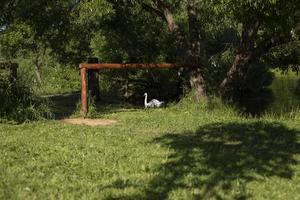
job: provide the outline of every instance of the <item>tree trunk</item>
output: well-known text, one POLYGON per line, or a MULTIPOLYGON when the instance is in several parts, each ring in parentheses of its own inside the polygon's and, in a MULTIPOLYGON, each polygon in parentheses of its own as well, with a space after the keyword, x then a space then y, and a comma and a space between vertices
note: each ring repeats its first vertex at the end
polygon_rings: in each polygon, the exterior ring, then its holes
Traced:
POLYGON ((168 27, 170 31, 173 35, 175 39, 176 57, 184 57, 186 46, 185 42, 185 38, 182 31, 176 22, 173 15, 169 9, 167 7, 162 0, 159 0, 157 1, 159 9, 161 12, 164 19, 167 23, 168 27))
POLYGON ((244 79, 247 72, 249 68, 249 62, 251 58, 251 54, 243 54, 241 53, 236 55, 235 59, 232 66, 227 74, 226 78, 225 78, 221 84, 221 89, 220 93, 223 99, 224 98, 229 98, 233 96, 234 91, 238 89, 243 87, 244 79))
POLYGON ((42 83, 41 70, 44 59, 46 52, 46 48, 42 48, 42 52, 40 53, 38 46, 35 50, 36 56, 34 62, 35 74, 37 83, 40 85, 42 83))
POLYGON ((222 82, 220 87, 220 91, 221 97, 227 99, 233 96, 235 91, 240 89, 243 87, 244 81, 245 76, 249 68, 250 61, 254 59, 255 55, 255 42, 260 24, 260 23, 254 16, 254 19, 247 23, 243 24, 242 36, 240 44, 238 53, 236 55, 233 63, 225 78, 222 82))
POLYGON ((199 101, 203 100, 206 96, 206 86, 205 81, 202 75, 201 69, 200 68, 196 68, 192 70, 191 69, 190 76, 190 82, 191 86, 195 91, 197 101, 199 101))
POLYGON ((37 62, 35 65, 35 70, 36 80, 38 84, 41 84, 42 83, 41 74, 41 67, 37 62))
POLYGON ((203 54, 201 46, 201 24, 198 23, 196 12, 195 0, 188 0, 187 7, 188 18, 189 32, 189 36, 190 44, 186 54, 187 54, 188 63, 192 63, 196 67, 190 70, 190 82, 191 86, 195 91, 197 100, 199 101, 203 99, 206 95, 206 84, 201 67, 203 67, 201 59, 201 54, 203 54))
POLYGON ((153 3, 157 5, 157 8, 154 8, 144 3, 143 6, 145 9, 157 15, 165 20, 171 33, 174 35, 175 40, 176 56, 180 57, 179 61, 196 66, 190 70, 190 83, 192 88, 195 89, 197 100, 203 99, 206 95, 206 84, 203 75, 203 70, 200 68, 204 66, 201 62, 201 53, 203 53, 201 47, 201 33, 200 29, 201 27, 197 19, 196 7, 195 0, 188 0, 186 10, 188 15, 189 35, 189 44, 186 44, 187 37, 185 37, 184 32, 178 25, 175 20, 173 15, 163 0, 153 0, 153 3))

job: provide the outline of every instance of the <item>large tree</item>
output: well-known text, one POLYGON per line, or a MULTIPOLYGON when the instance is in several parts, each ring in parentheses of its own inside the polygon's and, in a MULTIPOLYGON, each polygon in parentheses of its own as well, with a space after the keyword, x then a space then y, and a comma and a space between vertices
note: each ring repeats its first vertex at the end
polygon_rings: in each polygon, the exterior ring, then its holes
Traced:
POLYGON ((16 1, 4 1, 0 8, 3 14, 1 17, 1 33, 0 37, 2 56, 4 56, 8 59, 12 59, 18 56, 24 56, 32 58, 32 62, 33 64, 37 82, 41 83, 41 70, 47 49, 54 49, 66 41, 65 38, 69 22, 68 13, 74 4, 73 0, 65 1, 46 1, 48 0, 30 1, 27 0, 21 1, 14 0, 16 1))
MULTIPOLYGON (((109 61, 128 61, 149 62, 154 61, 179 62, 195 66, 190 69, 189 80, 196 92, 198 100, 204 98, 209 86, 207 80, 212 81, 220 78, 213 77, 212 66, 219 64, 212 58, 214 54, 221 54, 229 48, 234 55, 227 74, 221 85, 221 95, 230 97, 232 93, 241 90, 249 79, 249 71, 259 71, 261 63, 267 61, 265 57, 270 50, 279 45, 285 44, 292 41, 294 36, 297 32, 296 24, 299 20, 299 0, 290 1, 278 0, 247 0, 243 1, 231 0, 126 0, 87 0, 49 1, 44 0, 34 1, 16 1, 2 1, 0 8, 2 12, 0 19, 1 38, 11 32, 23 37, 25 26, 30 32, 29 43, 18 39, 14 42, 25 45, 14 45, 12 51, 17 49, 28 48, 40 59, 44 48, 51 49, 53 53, 62 60, 71 63, 77 63, 83 61, 84 57, 96 52, 106 58, 110 57, 109 61), (225 36, 232 39, 224 41, 225 36), (225 43, 220 45, 220 41, 225 43)), ((36 70, 42 65, 36 62, 36 70)), ((13 44, 9 39, 6 44, 13 44)))
MULTIPOLYGON (((104 0, 100 0, 96 1, 82 1, 82 5, 87 5, 91 9, 97 10, 96 4, 111 9, 105 2, 107 2, 113 6, 113 12, 116 16, 123 9, 114 9, 119 7, 124 4, 129 9, 141 10, 138 12, 147 12, 149 17, 157 19, 165 23, 161 25, 161 30, 168 30, 173 39, 169 41, 169 48, 173 50, 175 56, 174 62, 180 62, 194 67, 190 71, 190 82, 196 91, 197 97, 199 100, 206 96, 206 85, 203 72, 204 71, 205 55, 204 45, 202 43, 202 31, 203 33, 201 22, 199 19, 199 4, 204 4, 199 1, 193 0, 187 0, 183 1, 175 0, 164 1, 160 0, 137 0, 133 1, 125 0, 120 1, 112 0, 102 1, 104 0)), ((124 18, 124 24, 128 23, 129 18, 124 18)), ((142 18, 146 14, 142 14, 136 17, 142 18)), ((99 8, 97 12, 103 13, 99 8)), ((144 26, 140 22, 139 26, 144 26)), ((121 28, 116 26, 116 30, 121 28)), ((160 34, 158 31, 156 37, 160 34)), ((94 16, 98 14, 90 14, 94 16)), ((99 18, 103 18, 102 14, 99 18)))
POLYGON ((174 46, 177 50, 176 54, 179 62, 195 66, 190 70, 190 81, 191 85, 195 90, 197 99, 200 100, 206 96, 207 88, 203 73, 205 65, 204 55, 205 53, 202 37, 203 31, 202 29, 203 27, 198 17, 199 6, 201 6, 200 2, 195 0, 177 1, 170 1, 154 0, 150 1, 142 1, 141 3, 144 9, 150 12, 164 20, 169 30, 173 35, 175 39, 174 46), (175 20, 177 16, 179 20, 175 20))
POLYGON ((231 19, 237 26, 240 40, 235 52, 235 57, 230 69, 227 74, 221 85, 221 93, 223 97, 230 98, 237 91, 242 91, 247 79, 247 74, 251 68, 262 62, 261 58, 269 52, 273 48, 293 40, 292 35, 291 34, 296 27, 297 22, 299 22, 300 0, 247 0, 243 1, 225 0, 221 1, 215 1, 216 6, 223 15, 231 19))

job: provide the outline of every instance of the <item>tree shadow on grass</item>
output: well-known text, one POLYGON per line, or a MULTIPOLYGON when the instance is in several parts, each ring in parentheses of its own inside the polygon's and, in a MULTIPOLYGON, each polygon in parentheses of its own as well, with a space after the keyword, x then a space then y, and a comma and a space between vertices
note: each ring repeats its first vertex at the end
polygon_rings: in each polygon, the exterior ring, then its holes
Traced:
POLYGON ((192 199, 246 199, 252 195, 247 193, 245 187, 247 183, 265 177, 270 177, 274 176, 289 179, 293 178, 293 172, 292 165, 296 165, 297 161, 294 156, 300 153, 300 145, 297 141, 297 131, 289 129, 282 124, 276 123, 254 122, 256 123, 222 123, 212 124, 200 127, 195 133, 173 134, 168 134, 160 138, 155 139, 155 143, 159 143, 170 149, 172 153, 170 155, 167 162, 160 166, 159 173, 151 182, 149 186, 146 190, 146 196, 152 199, 167 199, 172 192, 182 190, 187 190, 190 194, 192 199))

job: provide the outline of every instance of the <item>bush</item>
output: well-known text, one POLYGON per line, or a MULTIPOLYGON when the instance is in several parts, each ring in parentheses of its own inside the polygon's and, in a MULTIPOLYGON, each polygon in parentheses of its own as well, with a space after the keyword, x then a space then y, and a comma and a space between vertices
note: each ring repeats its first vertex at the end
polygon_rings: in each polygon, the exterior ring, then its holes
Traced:
POLYGON ((42 82, 41 84, 37 83, 32 61, 31 59, 18 59, 19 67, 19 71, 26 80, 30 86, 34 91, 38 95, 48 95, 61 94, 73 92, 80 90, 80 74, 78 66, 67 66, 69 65, 64 66, 58 63, 53 57, 47 56, 45 59, 43 64, 41 68, 41 74, 42 82))
POLYGON ((14 81, 10 81, 8 76, 0 72, 0 118, 2 122, 7 120, 14 121, 19 123, 31 120, 37 120, 45 118, 51 118, 51 113, 47 101, 39 98, 35 95, 30 87, 25 84, 21 77, 20 79, 14 81))

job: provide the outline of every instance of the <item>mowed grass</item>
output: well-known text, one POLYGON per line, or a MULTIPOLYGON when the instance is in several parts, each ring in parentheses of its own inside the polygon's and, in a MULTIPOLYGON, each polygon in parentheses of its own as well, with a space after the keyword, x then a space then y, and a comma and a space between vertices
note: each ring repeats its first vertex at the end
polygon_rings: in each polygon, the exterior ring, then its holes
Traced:
POLYGON ((194 105, 189 102, 185 102, 180 105, 162 109, 119 109, 108 112, 99 112, 97 118, 114 119, 118 121, 117 125, 105 127, 90 127, 82 125, 69 125, 56 121, 46 121, 17 125, 0 124, 0 199, 300 199, 300 125, 298 121, 281 120, 269 118, 253 119, 242 118, 229 108, 211 104, 194 105))

